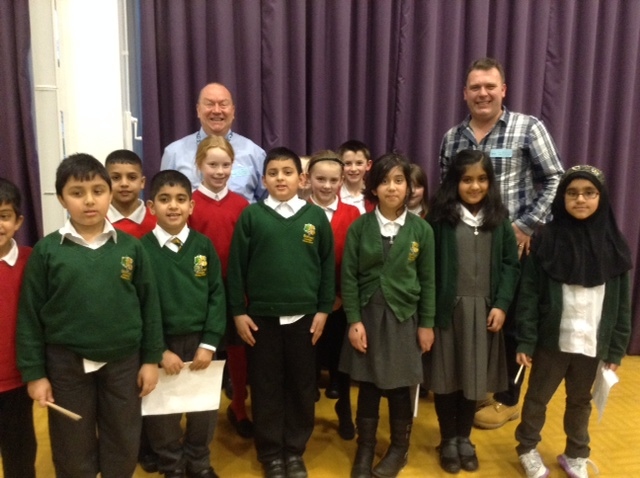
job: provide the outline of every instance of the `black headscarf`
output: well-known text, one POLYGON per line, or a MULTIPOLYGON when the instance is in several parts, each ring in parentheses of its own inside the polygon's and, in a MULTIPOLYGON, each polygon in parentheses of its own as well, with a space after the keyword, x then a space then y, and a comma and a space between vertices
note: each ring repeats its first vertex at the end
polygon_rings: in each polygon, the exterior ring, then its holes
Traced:
POLYGON ((618 228, 611 208, 603 173, 592 166, 580 165, 568 169, 562 177, 551 208, 552 220, 534 235, 533 252, 539 260, 544 271, 553 279, 563 283, 592 287, 603 284, 608 280, 630 270, 632 266, 631 255, 628 245, 618 228), (574 179, 587 179, 599 190, 599 204, 597 210, 589 217, 583 220, 577 219, 567 212, 565 205, 565 193, 568 186, 574 179))

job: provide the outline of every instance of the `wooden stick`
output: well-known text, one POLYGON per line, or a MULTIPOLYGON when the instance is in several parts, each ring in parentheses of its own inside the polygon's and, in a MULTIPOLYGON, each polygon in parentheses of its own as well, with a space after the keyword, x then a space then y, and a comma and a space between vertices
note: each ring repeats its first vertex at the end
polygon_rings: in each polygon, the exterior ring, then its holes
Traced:
POLYGON ((514 384, 517 384, 519 380, 520 376, 522 373, 524 369, 524 365, 521 365, 517 374, 514 381, 514 384))
POLYGON ((79 415, 58 405, 52 402, 47 401, 46 404, 48 407, 72 419, 76 421, 80 420, 82 417, 79 415))

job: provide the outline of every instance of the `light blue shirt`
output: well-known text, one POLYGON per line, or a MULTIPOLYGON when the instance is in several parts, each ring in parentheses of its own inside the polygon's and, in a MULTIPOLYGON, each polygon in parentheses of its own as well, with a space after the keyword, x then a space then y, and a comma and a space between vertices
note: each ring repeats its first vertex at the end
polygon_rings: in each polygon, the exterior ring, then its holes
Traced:
MULTIPOLYGON (((267 195, 262 182, 262 174, 265 157, 265 151, 248 138, 231 131, 225 136, 233 148, 235 156, 232 168, 231 176, 228 182, 228 189, 243 196, 251 203, 261 200, 267 195)), ((195 157, 199 141, 207 136, 202 127, 198 132, 191 134, 172 143, 165 148, 161 163, 161 170, 172 169, 182 172, 191 182, 193 190, 197 189, 201 182, 201 177, 195 163, 195 157)))

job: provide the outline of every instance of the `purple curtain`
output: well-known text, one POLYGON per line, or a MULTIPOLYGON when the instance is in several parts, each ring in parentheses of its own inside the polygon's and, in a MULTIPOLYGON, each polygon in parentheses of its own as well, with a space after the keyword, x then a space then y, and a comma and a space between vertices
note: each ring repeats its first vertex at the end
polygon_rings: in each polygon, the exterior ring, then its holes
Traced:
MULTIPOLYGON (((335 148, 349 137, 366 141, 375 156, 394 149, 405 153, 428 172, 432 192, 438 183, 437 157, 443 133, 468 114, 462 96, 466 67, 480 56, 495 56, 505 65, 508 89, 505 105, 512 110, 535 115, 545 122, 558 145, 565 167, 584 162, 604 169, 619 223, 637 258, 640 251, 640 208, 634 190, 640 182, 640 167, 631 154, 640 150, 640 2, 619 0, 473 0, 297 0, 194 0, 186 2, 142 0, 141 11, 143 82, 144 151, 147 177, 157 171, 164 146, 198 128, 194 105, 200 88, 209 81, 221 81, 233 91, 238 110, 234 129, 267 148, 285 144, 303 155, 322 148, 335 148)), ((630 353, 640 354, 640 311, 637 267, 634 273, 633 311, 635 324, 630 353)))
POLYGON ((16 235, 17 242, 22 245, 32 245, 41 237, 42 227, 39 174, 32 106, 32 94, 30 64, 30 31, 28 2, 16 2, 12 0, 0 0, 0 150, 2 155, 0 159, 0 176, 14 182, 22 193, 22 213, 25 218, 22 228, 16 235))

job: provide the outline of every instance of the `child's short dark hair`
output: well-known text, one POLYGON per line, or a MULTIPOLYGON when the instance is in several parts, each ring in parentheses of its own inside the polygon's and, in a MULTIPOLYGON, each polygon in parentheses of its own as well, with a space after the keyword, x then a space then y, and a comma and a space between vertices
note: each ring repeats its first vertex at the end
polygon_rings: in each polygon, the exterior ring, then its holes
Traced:
POLYGON ((263 175, 266 175, 266 173, 269 162, 276 160, 291 159, 295 164, 298 174, 302 174, 302 164, 299 156, 293 151, 288 148, 284 147, 277 147, 270 150, 267 154, 264 162, 263 169, 263 175))
POLYGON ((154 175, 151 181, 151 186, 150 190, 151 196, 151 200, 154 200, 162 187, 167 186, 171 187, 176 186, 184 188, 190 200, 192 196, 191 182, 184 174, 176 170, 163 170, 154 175))
POLYGON ((4 178, 0 178, 0 204, 6 204, 12 206, 12 207, 17 217, 21 215, 21 194, 17 186, 12 182, 4 178))
POLYGON ((400 167, 407 183, 407 189, 404 204, 406 204, 411 196, 413 190, 411 180, 410 164, 408 160, 404 155, 397 153, 386 153, 374 161, 371 169, 365 179, 365 192, 364 190, 365 199, 375 204, 379 202, 378 197, 373 193, 393 168, 400 167))
POLYGON ((80 181, 88 181, 98 176, 106 182, 111 190, 111 179, 103 164, 94 157, 85 153, 77 153, 69 156, 62 161, 58 167, 56 173, 55 189, 58 196, 62 196, 62 192, 64 187, 72 177, 80 181))
POLYGON ((106 157, 105 164, 106 167, 113 164, 131 164, 140 167, 142 170, 142 161, 140 157, 134 152, 130 150, 124 149, 120 149, 112 152, 106 157))
POLYGON ((355 153, 362 152, 365 157, 367 161, 371 160, 371 154, 369 149, 366 144, 361 141, 352 139, 343 143, 338 149, 338 154, 341 159, 346 152, 351 151, 355 153))

